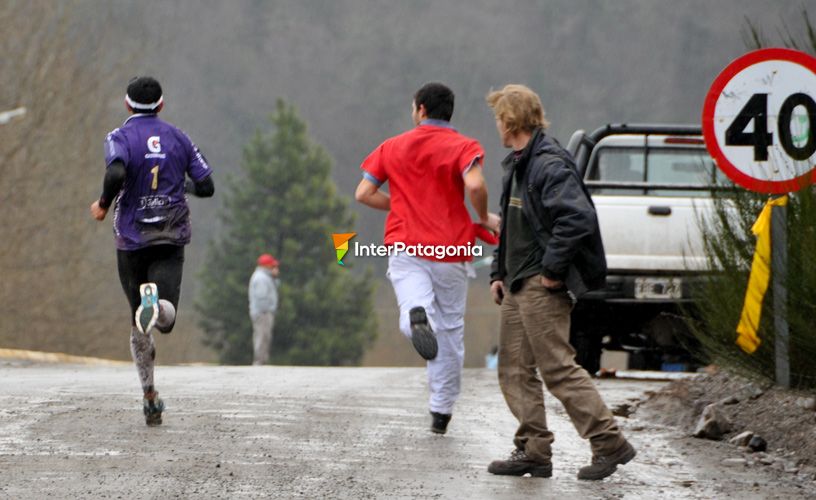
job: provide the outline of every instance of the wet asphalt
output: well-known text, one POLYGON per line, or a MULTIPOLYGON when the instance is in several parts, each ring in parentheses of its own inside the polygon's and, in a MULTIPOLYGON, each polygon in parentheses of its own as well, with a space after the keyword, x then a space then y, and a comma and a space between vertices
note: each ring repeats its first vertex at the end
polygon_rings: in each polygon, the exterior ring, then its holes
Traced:
MULTIPOLYGON (((553 478, 548 479, 491 476, 485 469, 491 460, 509 455, 516 425, 499 392, 495 370, 466 369, 462 394, 446 436, 430 433, 425 372, 417 368, 358 368, 158 366, 156 385, 167 406, 162 427, 145 427, 136 372, 131 366, 91 366, 0 361, 0 498, 389 498, 497 499, 551 498, 814 498, 813 482, 797 482, 770 469, 724 466, 721 461, 735 455, 729 445, 692 439, 671 428, 661 427, 634 417, 618 419, 639 455, 606 481, 578 482, 574 473, 591 459, 588 444, 578 437, 559 402, 547 394, 549 424, 555 433, 553 478)), ((597 380, 597 384, 608 406, 634 402, 646 391, 660 389, 665 381, 597 380)))

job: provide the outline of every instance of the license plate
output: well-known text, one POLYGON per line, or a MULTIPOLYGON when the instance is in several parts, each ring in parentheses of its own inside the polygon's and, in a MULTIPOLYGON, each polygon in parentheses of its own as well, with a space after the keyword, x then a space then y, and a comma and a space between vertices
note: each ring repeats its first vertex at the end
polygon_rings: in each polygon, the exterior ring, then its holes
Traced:
POLYGON ((652 278, 640 277, 635 279, 635 287, 634 296, 638 299, 682 299, 682 278, 652 278))

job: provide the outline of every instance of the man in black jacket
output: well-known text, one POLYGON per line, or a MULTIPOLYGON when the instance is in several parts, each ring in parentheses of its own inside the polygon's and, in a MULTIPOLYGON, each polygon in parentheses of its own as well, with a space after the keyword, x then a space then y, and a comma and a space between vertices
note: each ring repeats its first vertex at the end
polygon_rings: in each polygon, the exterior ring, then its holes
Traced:
POLYGON ((489 473, 504 475, 550 477, 552 473, 551 450, 554 435, 547 428, 542 386, 536 368, 550 392, 561 401, 579 434, 590 441, 593 455, 591 464, 580 469, 578 479, 601 479, 614 473, 618 465, 628 463, 637 454, 620 431, 611 413, 599 395, 588 373, 574 362, 575 351, 569 343, 570 315, 574 299, 588 290, 603 287, 606 270, 605 258, 594 207, 568 153, 544 133, 547 124, 540 97, 523 85, 507 85, 501 90, 489 93, 487 100, 495 115, 497 128, 504 145, 514 150, 502 163, 504 170, 500 243, 495 253, 491 275, 491 292, 496 303, 501 305, 501 323, 498 372, 501 390, 511 411, 520 422, 514 439, 515 449, 507 460, 496 460, 488 466, 489 473))

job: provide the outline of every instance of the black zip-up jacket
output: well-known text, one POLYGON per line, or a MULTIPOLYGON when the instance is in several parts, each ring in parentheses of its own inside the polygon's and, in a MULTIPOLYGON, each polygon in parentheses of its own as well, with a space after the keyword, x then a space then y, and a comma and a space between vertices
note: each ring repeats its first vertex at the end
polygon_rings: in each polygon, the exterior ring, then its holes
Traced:
MULTIPOLYGON (((568 290, 578 297, 590 290, 601 288, 605 285, 606 273, 606 260, 594 205, 570 155, 555 140, 550 138, 539 128, 534 132, 530 142, 520 158, 515 159, 515 153, 511 153, 502 163, 504 170, 502 194, 500 202, 502 214, 507 214, 512 178, 518 170, 520 186, 526 186, 522 191, 522 210, 543 251, 542 263, 542 274, 550 279, 564 282, 568 290)), ((500 235, 500 242, 495 251, 491 271, 491 282, 504 278, 506 274, 505 265, 506 231, 503 217, 500 235)), ((519 285, 510 284, 511 292, 516 292, 519 285)))

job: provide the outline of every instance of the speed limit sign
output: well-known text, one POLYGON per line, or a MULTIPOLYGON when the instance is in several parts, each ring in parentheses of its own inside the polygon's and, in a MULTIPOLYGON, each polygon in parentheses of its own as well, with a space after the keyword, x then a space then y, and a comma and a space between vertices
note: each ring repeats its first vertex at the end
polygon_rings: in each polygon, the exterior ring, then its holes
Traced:
POLYGON ((702 119, 703 131, 707 148, 721 170, 736 183, 750 190, 767 193, 782 193, 798 191, 816 180, 816 59, 802 52, 788 49, 774 48, 754 51, 740 57, 727 66, 714 81, 705 100, 702 119))

